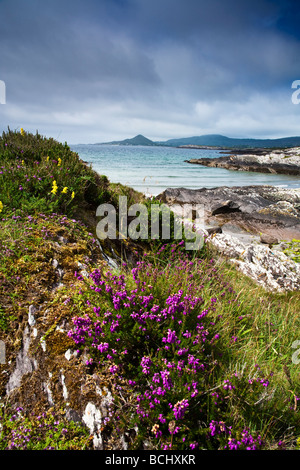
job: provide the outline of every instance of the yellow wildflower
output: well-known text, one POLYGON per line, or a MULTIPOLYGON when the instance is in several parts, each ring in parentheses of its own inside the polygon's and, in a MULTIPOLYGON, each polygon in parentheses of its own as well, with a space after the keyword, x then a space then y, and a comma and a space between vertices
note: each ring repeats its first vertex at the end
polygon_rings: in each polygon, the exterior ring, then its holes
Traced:
POLYGON ((22 160, 22 165, 24 165, 24 160, 22 160))
POLYGON ((53 186, 51 192, 51 193, 56 194, 58 187, 56 182, 54 179, 53 184, 53 186))
POLYGON ((75 195, 75 194, 74 190, 71 195, 71 199, 74 199, 75 195))
POLYGON ((0 200, 0 212, 2 212, 3 208, 3 204, 0 200))
POLYGON ((25 134, 25 132, 23 128, 22 129, 21 127, 20 132, 23 137, 25 134))
POLYGON ((62 191, 63 194, 66 194, 68 190, 68 187, 64 187, 62 191))
POLYGON ((47 156, 46 160, 48 163, 49 159, 49 156, 47 156))
POLYGON ((62 161, 61 158, 58 158, 58 166, 61 166, 62 161))

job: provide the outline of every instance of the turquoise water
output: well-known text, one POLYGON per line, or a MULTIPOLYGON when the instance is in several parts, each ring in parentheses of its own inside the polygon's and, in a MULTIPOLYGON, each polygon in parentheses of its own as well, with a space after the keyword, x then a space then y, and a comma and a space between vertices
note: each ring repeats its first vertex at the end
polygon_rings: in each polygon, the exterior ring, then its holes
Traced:
POLYGON ((93 169, 99 173, 107 176, 111 182, 119 182, 131 187, 148 195, 157 195, 167 188, 182 187, 193 189, 217 187, 221 186, 270 185, 294 188, 300 188, 300 177, 250 172, 241 172, 190 164, 185 162, 186 159, 206 157, 212 158, 224 155, 215 150, 186 149, 163 147, 96 145, 74 145, 70 147, 78 153, 81 159, 92 164, 93 169))

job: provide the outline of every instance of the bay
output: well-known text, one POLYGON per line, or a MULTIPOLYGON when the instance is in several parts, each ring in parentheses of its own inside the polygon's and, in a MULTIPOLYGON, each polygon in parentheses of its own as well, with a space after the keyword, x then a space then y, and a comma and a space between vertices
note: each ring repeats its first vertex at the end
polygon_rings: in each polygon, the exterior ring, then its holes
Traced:
POLYGON ((149 196, 155 196, 168 188, 178 188, 182 187, 191 189, 208 188, 223 186, 271 185, 286 188, 300 188, 300 178, 295 176, 234 171, 218 168, 212 168, 187 163, 185 160, 204 157, 213 158, 224 155, 217 150, 199 149, 188 149, 168 147, 107 145, 87 144, 69 146, 79 155, 81 159, 91 164, 96 172, 107 176, 111 182, 124 184, 149 196))

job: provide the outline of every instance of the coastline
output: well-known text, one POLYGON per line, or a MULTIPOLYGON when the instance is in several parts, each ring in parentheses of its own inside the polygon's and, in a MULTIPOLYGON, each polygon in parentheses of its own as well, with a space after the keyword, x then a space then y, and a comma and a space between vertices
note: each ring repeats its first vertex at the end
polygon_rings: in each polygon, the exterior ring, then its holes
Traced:
MULTIPOLYGON (((267 184, 258 185, 228 186, 221 185, 213 188, 201 187, 197 189, 189 189, 185 187, 169 187, 154 197, 167 205, 173 210, 175 204, 203 204, 205 208, 205 220, 201 227, 207 242, 215 248, 221 256, 226 258, 245 274, 266 289, 279 292, 286 291, 297 291, 300 287, 300 267, 297 257, 298 247, 297 243, 300 239, 300 188, 283 188, 279 186, 267 184)), ((288 174, 294 170, 294 165, 300 172, 300 147, 291 149, 270 151, 265 149, 252 149, 245 155, 241 149, 235 157, 241 164, 240 168, 235 167, 234 170, 254 171, 252 167, 257 166, 257 172, 276 173, 271 166, 275 164, 280 167, 285 166, 288 159, 288 174)), ((205 159, 209 166, 218 167, 217 163, 234 158, 228 149, 229 157, 209 158, 205 159)), ((151 198, 147 193, 142 192, 147 199, 151 198)), ((196 163, 202 163, 203 159, 197 159, 196 163)))
POLYGON ((210 189, 204 188, 196 190, 190 190, 183 188, 169 188, 158 196, 159 200, 167 205, 176 214, 177 207, 187 204, 204 207, 204 218, 196 228, 203 233, 208 243, 214 246, 217 251, 235 265, 242 272, 266 289, 280 292, 287 291, 295 291, 300 289, 300 265, 296 255, 300 238, 300 189, 286 189, 269 186, 248 186, 244 187, 219 187, 210 189))
POLYGON ((236 151, 232 153, 228 150, 229 155, 217 158, 204 158, 185 160, 188 163, 193 164, 197 164, 209 167, 222 168, 237 171, 248 171, 266 173, 281 174, 295 176, 300 176, 300 147, 297 147, 289 149, 271 150, 263 149, 255 149, 247 151, 236 151))

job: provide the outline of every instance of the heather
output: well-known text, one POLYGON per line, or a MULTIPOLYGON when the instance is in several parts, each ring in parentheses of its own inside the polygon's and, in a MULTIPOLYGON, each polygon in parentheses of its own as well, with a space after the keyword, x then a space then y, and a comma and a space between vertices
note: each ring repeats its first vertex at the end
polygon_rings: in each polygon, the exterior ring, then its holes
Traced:
POLYGON ((0 450, 77 450, 79 449, 84 450, 89 449, 90 440, 89 435, 86 429, 77 423, 66 420, 64 414, 51 411, 44 412, 40 414, 26 416, 22 407, 18 407, 14 410, 11 410, 10 414, 6 413, 6 417, 0 410, 0 423, 1 429, 0 450))
MULTIPOLYGON (((246 308, 215 259, 192 259, 186 255, 180 245, 173 245, 172 254, 165 257, 165 263, 148 256, 130 271, 126 265, 122 274, 96 269, 91 274, 89 280, 83 278, 77 294, 72 300, 75 306, 84 301, 86 306, 84 315, 73 316, 73 327, 69 332, 80 354, 84 354, 87 367, 91 370, 107 368, 119 392, 114 399, 114 415, 104 423, 108 429, 123 432, 130 426, 133 431, 132 448, 139 448, 145 440, 150 449, 239 449, 256 450, 266 448, 279 448, 291 442, 290 429, 298 433, 297 400, 295 389, 287 394, 278 382, 278 363, 271 366, 270 353, 263 354, 258 344, 247 358, 246 348, 254 347, 255 314, 263 315, 263 308, 256 312, 246 308), (258 355, 253 361, 253 353, 258 355)), ((270 321, 259 333, 266 346, 267 337, 271 345, 280 334, 270 321)), ((164 248, 158 253, 162 260, 164 248)))
POLYGON ((0 448, 9 450, 42 449, 76 450, 91 449, 94 436, 100 433, 103 449, 119 449, 124 441, 128 449, 187 450, 234 450, 295 449, 299 443, 299 364, 291 359, 295 351, 291 345, 298 339, 300 299, 298 292, 284 294, 268 293, 241 274, 207 243, 198 252, 186 251, 184 240, 143 240, 99 243, 95 231, 97 220, 94 210, 102 202, 117 204, 118 195, 127 195, 130 203, 140 201, 142 196, 127 187, 110 183, 105 176, 97 174, 64 144, 36 135, 8 130, 0 140, 0 249, 0 338, 6 345, 6 364, 0 364, 0 448), (18 363, 20 353, 34 364, 23 374, 21 385, 8 396, 6 386, 18 363), (105 403, 99 419, 99 429, 89 430, 82 417, 88 403, 105 403), (29 307, 35 312, 29 325, 29 307), (29 338, 30 346, 26 352, 23 346, 29 338))

